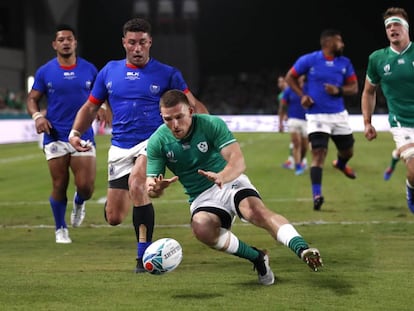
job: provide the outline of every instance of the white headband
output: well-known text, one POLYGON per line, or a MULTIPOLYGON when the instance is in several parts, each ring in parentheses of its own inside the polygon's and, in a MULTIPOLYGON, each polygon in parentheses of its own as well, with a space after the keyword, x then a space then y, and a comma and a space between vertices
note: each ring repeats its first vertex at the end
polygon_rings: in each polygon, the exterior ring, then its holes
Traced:
POLYGON ((409 27, 409 25, 407 21, 404 19, 400 17, 396 16, 392 16, 388 18, 384 21, 385 27, 386 27, 391 23, 398 23, 405 27, 408 31, 409 27))

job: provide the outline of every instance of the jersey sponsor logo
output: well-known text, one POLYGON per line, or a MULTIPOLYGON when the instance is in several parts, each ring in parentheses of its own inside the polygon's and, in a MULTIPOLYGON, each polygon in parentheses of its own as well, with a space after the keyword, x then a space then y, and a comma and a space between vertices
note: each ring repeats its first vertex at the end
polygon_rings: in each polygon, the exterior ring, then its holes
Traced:
POLYGON ((158 94, 160 91, 160 87, 159 85, 151 84, 149 88, 150 92, 153 94, 158 94))
POLYGON ((68 79, 70 80, 76 78, 76 73, 74 72, 65 72, 63 73, 64 79, 68 79))
POLYGON ((207 142, 203 141, 205 142, 201 142, 197 144, 197 148, 198 148, 200 152, 205 153, 208 151, 208 146, 207 142))
POLYGON ((398 59, 397 63, 398 61, 398 64, 405 64, 405 60, 403 59, 398 59))
POLYGON ((139 72, 135 72, 134 70, 134 72, 128 71, 126 74, 126 78, 124 79, 129 80, 135 80, 140 79, 140 74, 139 72))

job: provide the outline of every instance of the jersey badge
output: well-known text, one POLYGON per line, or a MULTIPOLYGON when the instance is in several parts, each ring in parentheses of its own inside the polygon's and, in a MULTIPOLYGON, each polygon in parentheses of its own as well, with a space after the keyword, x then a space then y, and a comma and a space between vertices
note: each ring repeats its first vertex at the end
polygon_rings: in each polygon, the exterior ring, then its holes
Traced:
POLYGON ((197 148, 198 148, 200 152, 205 153, 208 151, 208 146, 207 142, 203 141, 205 142, 201 142, 197 144, 197 148))
POLYGON ((152 95, 153 94, 158 94, 160 91, 160 86, 158 85, 151 84, 149 88, 149 89, 152 95))

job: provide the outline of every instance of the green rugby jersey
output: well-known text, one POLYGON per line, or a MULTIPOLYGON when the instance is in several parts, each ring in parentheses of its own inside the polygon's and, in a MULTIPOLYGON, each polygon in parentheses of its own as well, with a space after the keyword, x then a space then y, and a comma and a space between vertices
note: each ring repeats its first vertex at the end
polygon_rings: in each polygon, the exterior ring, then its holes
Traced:
POLYGON ((411 42, 407 48, 402 53, 398 53, 389 47, 374 51, 369 57, 367 72, 367 77, 372 84, 380 84, 386 100, 389 112, 389 122, 391 127, 414 127, 414 46, 411 42))
POLYGON ((190 134, 184 139, 180 140, 174 137, 169 128, 164 123, 150 136, 147 147, 147 176, 154 177, 162 173, 165 177, 166 166, 174 175, 179 176, 179 180, 185 189, 185 193, 189 196, 190 203, 201 193, 212 186, 214 183, 197 173, 198 169, 209 171, 218 172, 222 170, 227 163, 221 155, 220 152, 222 148, 236 141, 236 140, 224 121, 220 117, 204 114, 194 114, 190 134))

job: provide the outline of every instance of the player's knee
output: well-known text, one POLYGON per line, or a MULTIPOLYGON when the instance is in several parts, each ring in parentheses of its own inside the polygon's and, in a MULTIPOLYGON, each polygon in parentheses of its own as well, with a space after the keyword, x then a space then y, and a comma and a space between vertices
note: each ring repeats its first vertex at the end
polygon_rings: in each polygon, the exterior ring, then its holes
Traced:
POLYGON ((199 215, 201 213, 198 213, 193 216, 191 224, 192 231, 194 236, 201 242, 213 248, 216 243, 216 228, 213 228, 212 225, 205 221, 205 219, 199 215))
POLYGON ((120 214, 113 211, 112 209, 108 208, 107 204, 105 204, 104 213, 105 220, 106 220, 108 224, 112 226, 116 226, 122 223, 123 219, 123 218, 120 214))
POLYGON ((228 245, 230 237, 230 231, 226 230, 228 229, 221 228, 220 231, 219 237, 217 238, 217 242, 215 243, 213 247, 218 250, 224 250, 228 245))
POLYGON ((93 185, 77 185, 76 188, 77 193, 85 200, 89 200, 92 196, 94 189, 93 185))
POLYGON ((108 224, 112 226, 116 226, 122 223, 122 222, 121 218, 115 215, 113 215, 106 213, 106 219, 108 224))
POLYGON ((411 161, 413 160, 414 156, 414 146, 410 147, 401 152, 400 157, 404 159, 406 162, 411 161))

